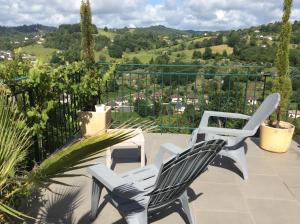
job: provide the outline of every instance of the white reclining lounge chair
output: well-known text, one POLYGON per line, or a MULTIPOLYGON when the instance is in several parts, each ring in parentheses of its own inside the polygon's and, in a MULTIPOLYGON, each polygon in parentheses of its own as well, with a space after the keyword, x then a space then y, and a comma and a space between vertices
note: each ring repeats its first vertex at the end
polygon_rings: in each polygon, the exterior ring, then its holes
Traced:
POLYGON ((204 139, 202 140, 222 139, 226 141, 227 145, 221 150, 220 155, 228 157, 235 161, 235 162, 240 169, 243 175, 245 181, 248 179, 248 174, 246 160, 245 155, 244 142, 246 138, 255 135, 261 123, 265 121, 276 109, 280 101, 280 94, 275 93, 268 96, 252 116, 241 114, 210 111, 205 111, 201 120, 199 127, 193 131, 191 138, 190 137, 189 147, 201 140, 199 140, 199 135, 204 135, 204 139), (235 129, 212 127, 208 127, 209 117, 219 117, 235 119, 244 119, 248 120, 245 126, 241 129, 235 129))
POLYGON ((179 199, 190 223, 196 224, 190 210, 186 191, 189 185, 203 172, 204 172, 209 164, 215 157, 226 143, 222 140, 213 140, 195 144, 186 150, 183 150, 175 145, 169 143, 162 145, 157 156, 154 164, 150 165, 121 174, 118 174, 108 168, 103 164, 96 165, 87 169, 93 178, 92 191, 91 217, 96 218, 101 191, 103 187, 107 189, 112 203, 119 211, 129 224, 144 224, 148 223, 148 212, 154 211, 162 208, 170 204, 179 199), (171 154, 172 157, 167 162, 163 162, 163 158, 166 153, 171 154))

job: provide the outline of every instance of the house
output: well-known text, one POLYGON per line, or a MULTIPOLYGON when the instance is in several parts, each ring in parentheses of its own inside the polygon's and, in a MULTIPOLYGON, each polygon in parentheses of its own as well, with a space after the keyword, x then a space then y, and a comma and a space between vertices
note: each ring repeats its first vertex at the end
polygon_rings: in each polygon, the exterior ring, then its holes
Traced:
POLYGON ((134 106, 119 106, 121 107, 116 108, 118 112, 120 112, 129 113, 134 111, 134 106))
POLYGON ((300 111, 296 110, 289 110, 288 113, 288 117, 293 118, 300 118, 300 111))
POLYGON ((255 97, 251 96, 249 96, 248 98, 247 96, 247 101, 248 105, 257 105, 257 99, 255 97))
POLYGON ((197 96, 192 95, 188 95, 186 98, 187 105, 188 104, 195 104, 199 102, 199 100, 197 96))
POLYGON ((182 96, 172 95, 171 98, 171 102, 174 103, 183 102, 183 97, 182 96))
POLYGON ((155 99, 162 99, 162 95, 163 96, 161 91, 158 91, 154 93, 153 92, 152 97, 155 99))
POLYGON ((183 114, 186 108, 181 102, 177 102, 179 103, 176 103, 175 107, 175 111, 174 112, 179 114, 183 114))
POLYGON ((270 36, 267 36, 266 39, 272 41, 274 39, 270 36))
POLYGON ((257 33, 260 33, 260 30, 256 30, 253 32, 257 33))
POLYGON ((10 51, 0 51, 0 60, 12 60, 12 55, 10 51))
POLYGON ((142 92, 134 94, 133 98, 135 102, 138 98, 140 100, 145 99, 145 94, 142 92))
POLYGON ((107 103, 106 106, 110 106, 112 110, 113 110, 119 106, 115 101, 111 101, 107 103))
POLYGON ((32 55, 28 54, 23 54, 22 57, 23 60, 27 60, 33 62, 37 61, 36 60, 36 57, 32 55))
POLYGON ((115 102, 117 106, 121 106, 127 104, 128 104, 128 100, 127 97, 118 97, 115 101, 115 102))

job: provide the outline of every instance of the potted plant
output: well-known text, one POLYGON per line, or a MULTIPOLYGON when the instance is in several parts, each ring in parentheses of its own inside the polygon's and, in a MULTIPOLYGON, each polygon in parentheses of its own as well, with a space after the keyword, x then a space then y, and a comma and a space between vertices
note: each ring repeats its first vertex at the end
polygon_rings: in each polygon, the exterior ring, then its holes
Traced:
POLYGON ((281 31, 279 39, 279 44, 277 52, 276 64, 277 70, 277 76, 273 83, 272 91, 280 93, 281 99, 280 103, 275 113, 272 117, 269 122, 261 125, 260 132, 260 147, 268 151, 277 152, 286 152, 288 149, 291 143, 295 127, 295 126, 287 122, 282 121, 282 114, 286 111, 292 91, 291 80, 289 76, 290 71, 289 66, 289 48, 291 33, 292 26, 289 21, 293 0, 284 0, 283 10, 282 25, 281 31))

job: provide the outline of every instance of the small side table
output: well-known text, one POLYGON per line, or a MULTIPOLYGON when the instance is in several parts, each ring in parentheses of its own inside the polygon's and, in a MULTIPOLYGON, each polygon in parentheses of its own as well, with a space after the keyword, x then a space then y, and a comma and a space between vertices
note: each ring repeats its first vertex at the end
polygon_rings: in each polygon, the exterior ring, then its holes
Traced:
MULTIPOLYGON (((142 129, 137 129, 133 132, 137 132, 135 136, 131 138, 113 146, 109 148, 106 152, 106 164, 108 168, 111 168, 112 160, 112 153, 113 149, 111 148, 126 147, 138 147, 136 148, 140 149, 141 157, 141 167, 144 167, 145 165, 145 151, 144 147, 145 143, 145 139, 143 134, 142 129)), ((115 129, 109 129, 107 130, 108 132, 110 131, 115 129)))

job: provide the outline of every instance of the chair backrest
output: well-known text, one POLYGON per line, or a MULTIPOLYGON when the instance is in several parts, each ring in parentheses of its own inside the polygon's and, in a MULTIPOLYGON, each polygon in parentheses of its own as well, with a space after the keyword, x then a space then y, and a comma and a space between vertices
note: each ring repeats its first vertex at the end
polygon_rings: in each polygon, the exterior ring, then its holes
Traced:
POLYGON ((274 112, 278 105, 280 101, 280 95, 279 93, 276 93, 269 95, 263 102, 253 115, 251 117, 246 124, 243 129, 248 130, 257 130, 262 122, 263 122, 274 112))
POLYGON ((219 140, 218 139, 214 140, 206 141, 198 143, 186 150, 181 153, 167 162, 163 164, 160 171, 154 188, 148 195, 150 196, 150 200, 148 205, 148 209, 151 210, 164 206, 174 201, 180 197, 191 183, 202 173, 220 151, 226 143, 224 140, 219 140))

